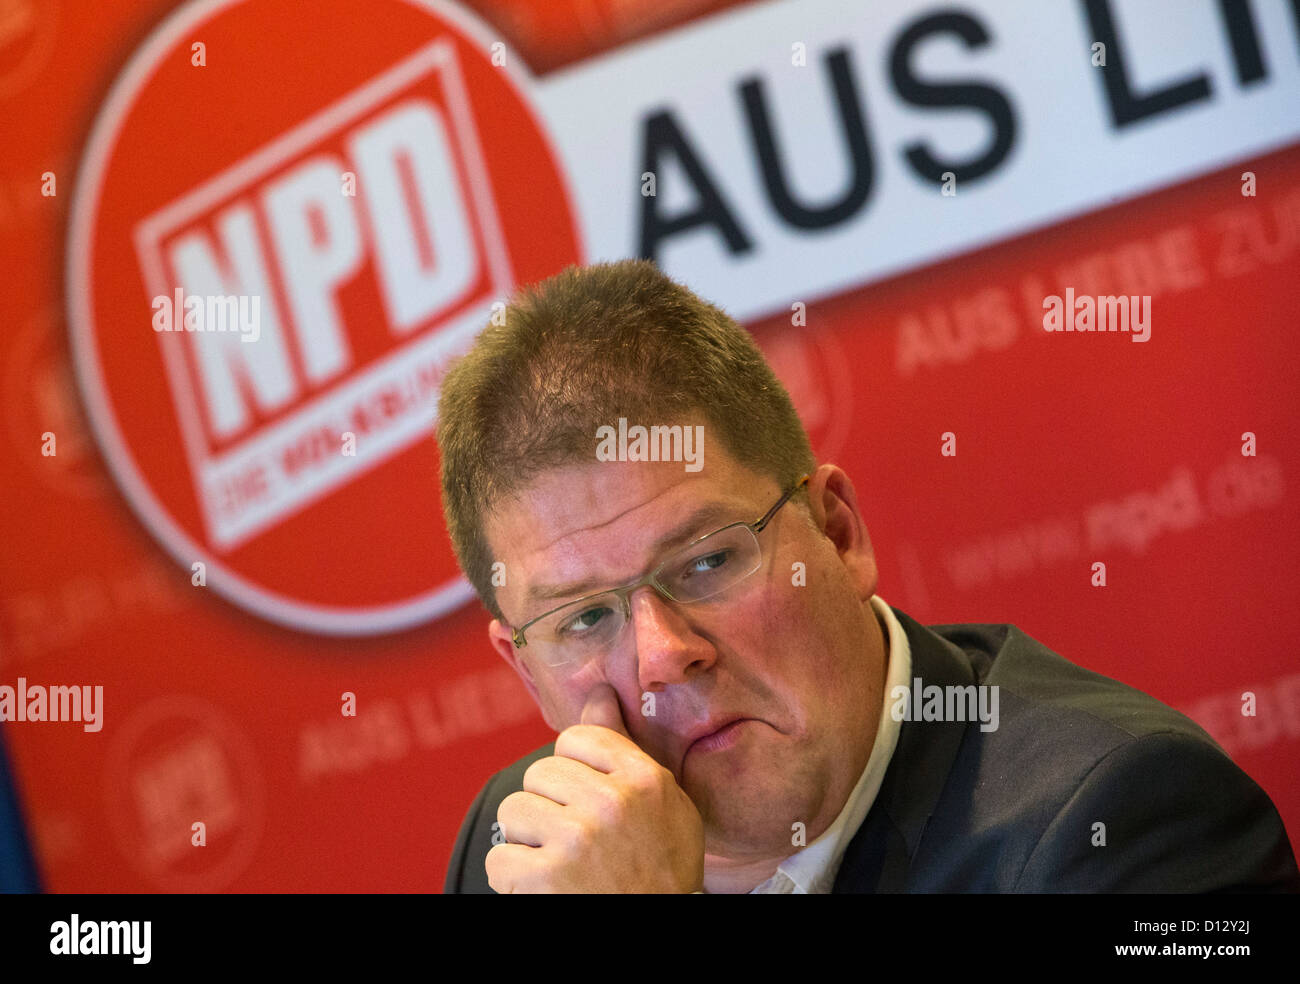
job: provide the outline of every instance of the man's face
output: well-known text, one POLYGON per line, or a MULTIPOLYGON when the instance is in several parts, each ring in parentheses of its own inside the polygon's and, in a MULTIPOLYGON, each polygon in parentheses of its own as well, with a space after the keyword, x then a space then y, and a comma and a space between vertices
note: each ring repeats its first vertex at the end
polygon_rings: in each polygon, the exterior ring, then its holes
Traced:
MULTIPOLYGON (((630 595, 630 619, 610 651, 580 667, 550 667, 539 659, 536 646, 513 647, 509 626, 492 621, 492 644, 523 678, 550 726, 558 731, 577 723, 592 688, 606 682, 616 691, 629 735, 644 751, 669 770, 700 811, 705 826, 706 853, 733 858, 764 855, 791 844, 792 823, 802 822, 809 842, 831 824, 865 766, 878 724, 884 681, 884 635, 867 601, 876 589, 877 571, 849 478, 833 465, 821 465, 808 485, 811 508, 788 501, 759 535, 763 567, 720 595, 684 605, 669 601, 647 585, 630 595), (745 719, 711 741, 692 738, 736 717, 745 719), (645 715, 646 694, 654 694, 653 715, 645 715)), ((686 472, 680 462, 592 462, 548 471, 490 516, 487 530, 494 558, 505 563, 506 580, 496 599, 512 627, 572 600, 634 581, 660 564, 668 552, 726 524, 760 518, 786 490, 733 461, 714 441, 700 472, 686 472), (556 597, 542 597, 550 588, 578 586, 556 597)))

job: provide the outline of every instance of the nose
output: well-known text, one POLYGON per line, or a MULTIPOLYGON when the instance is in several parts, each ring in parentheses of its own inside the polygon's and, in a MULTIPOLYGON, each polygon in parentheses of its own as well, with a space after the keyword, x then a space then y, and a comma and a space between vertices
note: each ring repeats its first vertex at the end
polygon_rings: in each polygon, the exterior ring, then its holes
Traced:
POLYGON ((715 662, 716 650, 709 641, 696 633, 674 605, 648 585, 628 596, 630 633, 634 645, 639 684, 644 692, 657 692, 672 684, 683 683, 708 670, 715 662))

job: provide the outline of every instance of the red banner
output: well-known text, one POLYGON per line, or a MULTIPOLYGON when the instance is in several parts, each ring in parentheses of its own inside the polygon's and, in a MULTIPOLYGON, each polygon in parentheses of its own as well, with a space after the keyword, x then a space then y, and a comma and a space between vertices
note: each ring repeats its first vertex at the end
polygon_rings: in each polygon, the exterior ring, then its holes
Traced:
POLYGON ((1300 669, 1283 624, 1299 588, 1300 519, 1288 489, 1299 467, 1293 332, 1300 303, 1300 27, 1279 4, 1227 19, 1207 0, 1170 28, 1140 4, 883 3, 850 15, 815 4, 478 3, 390 0, 73 6, 12 0, 0 6, 0 231, 9 287, 0 299, 7 458, 0 575, 0 686, 79 689, 80 718, 0 722, 45 887, 57 891, 437 891, 459 822, 487 775, 552 737, 520 683, 487 647, 486 616, 456 569, 441 515, 434 413, 441 374, 515 289, 574 263, 642 254, 749 325, 791 393, 819 454, 853 476, 881 569, 880 595, 922 622, 1011 622, 1074 662, 1134 685, 1196 718, 1273 798, 1292 832, 1300 821, 1300 669))

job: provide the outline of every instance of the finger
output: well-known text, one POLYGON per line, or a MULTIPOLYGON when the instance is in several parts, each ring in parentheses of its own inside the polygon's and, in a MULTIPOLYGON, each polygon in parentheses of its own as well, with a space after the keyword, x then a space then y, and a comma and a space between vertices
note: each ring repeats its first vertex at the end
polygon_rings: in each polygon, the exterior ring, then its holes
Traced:
POLYGON ((535 880, 540 861, 538 848, 508 843, 493 846, 487 853, 485 859, 485 869, 490 887, 499 894, 510 894, 528 891, 527 886, 535 880))
POLYGON ((657 763, 629 738, 604 726, 585 724, 579 724, 568 727, 556 737, 555 755, 573 759, 603 773, 611 773, 617 770, 632 770, 657 763))
POLYGON ((537 847, 544 846, 557 832, 565 821, 562 813, 563 807, 550 799, 528 791, 517 791, 506 797, 498 807, 497 820, 500 830, 507 842, 517 845, 537 847))
POLYGON ((608 728, 630 739, 617 694, 613 687, 606 683, 598 683, 589 694, 581 714, 580 723, 598 725, 608 728))
POLYGON ((590 788, 592 781, 605 774, 572 757, 553 755, 536 761, 529 766, 523 777, 523 789, 565 806, 581 799, 584 791, 590 788))

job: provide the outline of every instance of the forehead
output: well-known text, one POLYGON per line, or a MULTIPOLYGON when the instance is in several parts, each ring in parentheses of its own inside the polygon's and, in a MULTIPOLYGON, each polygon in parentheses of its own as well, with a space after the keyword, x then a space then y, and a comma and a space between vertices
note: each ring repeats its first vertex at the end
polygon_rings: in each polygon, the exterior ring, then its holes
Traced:
POLYGON ((542 474, 514 498, 503 502, 487 519, 485 530, 494 560, 505 562, 506 585, 497 592, 504 614, 517 619, 533 614, 530 607, 545 596, 559 597, 553 588, 584 584, 590 589, 563 593, 573 597, 632 581, 651 567, 662 551, 730 522, 756 520, 779 492, 775 482, 740 465, 716 448, 698 473, 685 472, 680 462, 597 462, 554 469, 542 474))

